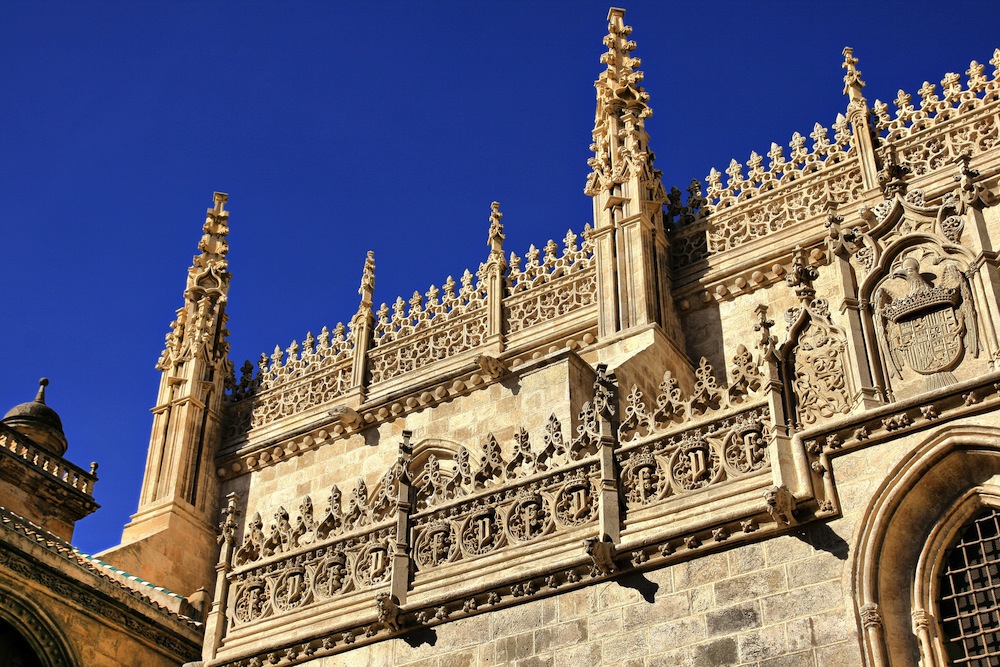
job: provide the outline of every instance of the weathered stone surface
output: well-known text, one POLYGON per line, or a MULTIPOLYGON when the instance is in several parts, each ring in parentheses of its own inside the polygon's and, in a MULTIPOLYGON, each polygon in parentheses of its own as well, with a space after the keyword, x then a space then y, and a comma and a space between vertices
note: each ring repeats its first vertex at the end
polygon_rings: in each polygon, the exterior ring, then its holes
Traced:
POLYGON ((785 571, 784 567, 776 567, 724 580, 715 584, 715 595, 716 603, 721 606, 759 598, 775 593, 786 590, 785 571))
POLYGON ((709 636, 730 635, 761 626, 761 618, 758 603, 755 601, 732 606, 716 611, 706 613, 706 623, 709 636))
POLYGON ((738 659, 737 641, 733 637, 728 637, 697 645, 692 648, 693 663, 694 667, 721 667, 735 664, 738 659))

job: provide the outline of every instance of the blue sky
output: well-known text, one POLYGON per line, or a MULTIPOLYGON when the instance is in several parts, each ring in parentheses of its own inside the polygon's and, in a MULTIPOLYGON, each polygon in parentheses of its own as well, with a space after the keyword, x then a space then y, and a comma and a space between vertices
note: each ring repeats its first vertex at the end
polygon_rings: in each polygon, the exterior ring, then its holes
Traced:
MULTIPOLYGON (((229 192, 232 356, 236 365, 348 318, 357 307, 357 288, 366 250, 376 251, 376 305, 440 283, 485 259, 490 201, 501 201, 509 253, 582 229, 592 216, 584 184, 608 4, 595 2, 288 2, 27 2, 0 1, 0 236, 4 269, 0 289, 7 312, 0 339, 5 356, 0 383, 0 411, 33 397, 39 376, 50 377, 49 402, 62 415, 74 463, 100 462, 97 498, 104 508, 78 525, 75 543, 91 553, 115 543, 136 506, 159 377, 154 368, 215 190, 229 192)), ((1000 5, 988 2, 816 2, 631 2, 626 7, 655 116, 646 123, 666 186, 681 185, 789 139, 845 110, 841 49, 854 46, 869 102, 894 99, 899 87, 915 95, 921 83, 990 59, 996 46, 1000 5)))

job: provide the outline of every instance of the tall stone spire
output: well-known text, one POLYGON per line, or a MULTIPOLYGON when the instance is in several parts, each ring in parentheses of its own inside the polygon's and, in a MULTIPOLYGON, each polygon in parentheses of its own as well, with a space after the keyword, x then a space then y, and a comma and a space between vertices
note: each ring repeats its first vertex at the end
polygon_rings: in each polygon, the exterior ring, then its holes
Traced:
POLYGON ((228 245, 227 241, 229 212, 223 209, 229 195, 216 192, 214 196, 214 207, 208 210, 202 237, 198 245, 200 254, 195 256, 189 269, 186 288, 184 294, 185 304, 178 312, 166 339, 165 349, 157 365, 158 370, 167 371, 192 358, 203 350, 213 364, 224 358, 228 352, 225 308, 231 275, 228 271, 228 245))
POLYGON ((620 332, 659 324, 672 340, 679 343, 680 332, 669 291, 667 242, 663 219, 663 207, 667 200, 659 171, 654 168, 654 155, 650 149, 644 121, 652 115, 648 95, 639 83, 643 80, 639 59, 630 55, 637 45, 629 37, 633 28, 624 24, 624 10, 612 7, 608 16, 608 32, 603 41, 608 50, 600 57, 605 68, 596 81, 597 104, 591 149, 595 155, 588 161, 591 169, 584 192, 594 199, 594 239, 598 265, 599 319, 599 336, 607 338, 620 332))
POLYGON ((221 405, 225 387, 232 375, 225 312, 230 279, 227 257, 228 211, 224 210, 227 194, 214 193, 213 207, 208 210, 197 254, 188 270, 183 304, 171 325, 157 368, 161 376, 139 506, 123 533, 122 544, 103 554, 107 560, 142 577, 185 595, 200 587, 211 588, 214 571, 216 504, 219 496, 213 463, 221 438, 221 405))

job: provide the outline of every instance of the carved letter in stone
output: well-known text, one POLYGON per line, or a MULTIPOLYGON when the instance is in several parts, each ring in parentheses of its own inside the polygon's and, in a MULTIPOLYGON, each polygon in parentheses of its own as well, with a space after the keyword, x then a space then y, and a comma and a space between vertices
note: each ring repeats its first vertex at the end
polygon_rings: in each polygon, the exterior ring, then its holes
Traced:
POLYGON ((420 536, 415 547, 415 557, 418 563, 423 566, 435 566, 450 560, 454 560, 458 552, 458 548, 451 525, 448 521, 443 519, 432 522, 420 536))
POLYGON ((563 525, 578 525, 588 522, 596 515, 595 494, 592 486, 587 478, 571 480, 564 485, 557 495, 555 506, 556 516, 563 525))
POLYGON ((329 598, 345 589, 348 583, 347 560, 346 556, 342 550, 336 549, 322 560, 318 566, 313 578, 313 586, 316 596, 320 598, 329 598))
POLYGON ((371 586, 388 580, 390 571, 390 563, 389 552, 386 542, 376 542, 369 545, 361 554, 356 566, 357 579, 365 586, 371 586))
POLYGON ((725 462, 732 472, 736 474, 745 474, 762 468, 767 465, 767 444, 764 440, 763 433, 763 427, 759 420, 740 417, 737 422, 724 448, 725 462))
POLYGON ((545 532, 549 525, 551 516, 545 500, 537 494, 523 489, 517 496, 517 501, 509 511, 507 523, 508 530, 512 537, 518 541, 524 542, 536 538, 545 532))
POLYGON ((502 525, 495 510, 488 508, 470 517, 464 527, 461 538, 464 551, 470 555, 481 555, 494 550, 503 544, 503 534, 502 525))
POLYGON ((669 471, 674 487, 679 490, 691 491, 703 488, 716 481, 721 473, 721 463, 718 451, 707 440, 697 437, 685 437, 670 459, 669 471))
POLYGON ((635 505, 645 505, 654 501, 662 491, 664 480, 657 461, 652 453, 646 449, 631 454, 623 472, 623 481, 628 502, 635 505))

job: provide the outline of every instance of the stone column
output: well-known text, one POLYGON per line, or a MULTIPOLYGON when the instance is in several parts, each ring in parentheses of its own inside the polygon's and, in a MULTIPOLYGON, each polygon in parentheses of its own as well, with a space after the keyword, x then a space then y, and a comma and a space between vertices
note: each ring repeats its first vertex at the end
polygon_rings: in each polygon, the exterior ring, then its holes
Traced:
POLYGON ((614 375, 608 373, 606 364, 598 364, 595 385, 594 405, 600 429, 599 456, 601 468, 601 483, 599 505, 600 540, 614 544, 619 544, 621 536, 621 502, 619 473, 615 456, 618 423, 617 412, 617 395, 614 375))
POLYGON ((410 533, 410 515, 413 507, 409 466, 413 449, 410 443, 412 431, 403 431, 402 435, 403 441, 399 444, 397 491, 396 532, 390 579, 390 594, 395 597, 397 605, 405 605, 409 582, 411 554, 410 533))
POLYGON ((350 387, 344 395, 345 403, 352 408, 356 408, 364 402, 367 391, 367 354, 370 348, 374 321, 372 310, 372 300, 375 283, 375 264, 373 251, 369 251, 366 258, 360 287, 358 291, 361 299, 357 312, 351 319, 350 328, 354 346, 350 387))
POLYGON ((232 560, 235 544, 236 516, 236 493, 227 494, 219 538, 221 545, 219 561, 216 566, 217 577, 210 611, 205 620, 205 636, 202 657, 206 662, 214 659, 224 636, 226 627, 226 610, 229 593, 229 582, 228 575, 232 568, 232 560))
POLYGON ((505 323, 503 319, 503 300, 506 294, 505 272, 507 264, 503 248, 504 233, 501 221, 502 215, 499 202, 493 202, 491 206, 490 226, 488 241, 490 251, 485 267, 487 314, 487 334, 485 342, 486 353, 497 357, 503 350, 505 342, 505 323))

